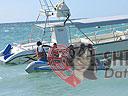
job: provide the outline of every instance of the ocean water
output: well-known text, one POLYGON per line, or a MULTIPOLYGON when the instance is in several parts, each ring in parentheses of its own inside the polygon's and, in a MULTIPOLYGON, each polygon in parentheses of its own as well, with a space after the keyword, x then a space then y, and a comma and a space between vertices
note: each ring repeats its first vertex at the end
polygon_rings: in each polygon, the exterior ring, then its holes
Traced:
MULTIPOLYGON (((94 80, 86 80, 82 81, 80 85, 78 87, 74 88, 73 88, 68 85, 54 74, 53 72, 41 72, 29 74, 28 75, 25 71, 25 67, 27 66, 27 62, 26 64, 12 65, 6 64, 8 65, 3 64, 0 64, 0 96, 127 96, 128 92, 127 87, 128 89, 128 80, 127 82, 128 77, 119 79, 113 77, 108 79, 104 79, 105 71, 99 71, 96 73, 98 79, 93 81, 94 80)), ((24 41, 28 42, 29 39, 27 38, 33 37, 34 40, 40 40, 42 37, 41 33, 42 35, 43 31, 42 30, 34 26, 34 23, 16 23, 14 24, 1 24, 0 27, 0 49, 3 49, 6 45, 6 44, 15 42, 18 43, 24 41)), ((99 29, 95 28, 96 27, 92 28, 81 29, 89 33, 93 31, 103 30, 103 33, 107 31, 104 30, 110 26, 103 26, 99 29)), ((73 33, 72 32, 73 36, 76 36, 81 35, 78 31, 77 29, 72 29, 73 33), (78 35, 74 35, 77 34, 78 32, 78 35)), ((50 36, 50 33, 46 35, 45 34, 44 39, 49 40, 50 36)), ((121 26, 128 25, 126 24, 122 24, 118 25, 110 25, 113 26, 117 26, 115 27, 121 26)), ((118 31, 126 30, 126 28, 119 28, 118 31)))

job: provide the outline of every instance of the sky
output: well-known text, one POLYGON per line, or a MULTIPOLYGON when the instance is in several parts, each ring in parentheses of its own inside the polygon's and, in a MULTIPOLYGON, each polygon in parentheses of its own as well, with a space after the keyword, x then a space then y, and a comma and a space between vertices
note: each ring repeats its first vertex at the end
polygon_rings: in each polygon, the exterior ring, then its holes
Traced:
MULTIPOLYGON (((124 15, 128 15, 128 0, 65 0, 66 4, 69 6, 71 13, 71 18, 89 18, 102 17, 109 16, 124 15)), ((40 8, 39 1, 37 0, 0 0, 0 23, 5 23, 20 22, 24 22, 35 21, 39 13, 40 8)), ((54 2, 58 0, 50 0, 54 2)))

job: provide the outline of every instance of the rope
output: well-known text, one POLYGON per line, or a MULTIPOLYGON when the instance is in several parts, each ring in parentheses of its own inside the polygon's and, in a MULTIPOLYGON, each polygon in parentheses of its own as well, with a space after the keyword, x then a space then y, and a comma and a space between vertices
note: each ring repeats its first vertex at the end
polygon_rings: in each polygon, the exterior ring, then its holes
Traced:
POLYGON ((36 22, 37 22, 40 16, 40 12, 37 17, 36 22))

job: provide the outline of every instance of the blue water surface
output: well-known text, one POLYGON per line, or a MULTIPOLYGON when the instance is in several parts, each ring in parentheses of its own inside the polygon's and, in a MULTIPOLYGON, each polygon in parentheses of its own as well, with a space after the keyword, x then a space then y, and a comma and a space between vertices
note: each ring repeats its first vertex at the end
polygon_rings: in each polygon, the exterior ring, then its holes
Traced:
MULTIPOLYGON (((98 71, 97 74, 98 79, 94 81, 90 80, 86 80, 82 81, 80 85, 78 87, 74 88, 73 88, 68 85, 54 74, 53 72, 41 72, 29 74, 26 73, 25 70, 27 63, 26 64, 14 65, 8 65, 0 64, 0 96, 127 96, 128 92, 128 83, 127 78, 118 79, 113 77, 113 78, 108 79, 104 79, 104 71, 98 71)), ((1 24, 0 27, 0 49, 2 49, 9 43, 25 41, 29 40, 28 38, 32 37, 35 41, 38 40, 40 40, 42 37, 42 30, 39 28, 37 26, 36 28, 34 23, 17 23, 13 24, 1 24)), ((82 29, 85 32, 89 33, 95 31, 104 30, 109 27, 111 26, 109 25, 105 26, 101 26, 100 30, 95 27, 82 29)), ((82 36, 83 35, 77 31, 79 30, 75 29, 72 29, 73 32, 70 34, 73 34, 73 36, 78 36, 78 35, 82 36)), ((49 40, 50 38, 50 33, 46 34, 48 35, 43 36, 44 39, 49 40)), ((118 25, 110 25, 112 26, 116 26, 116 27, 124 25, 122 25, 116 24, 118 25)), ((116 29, 120 31, 122 30, 126 30, 126 28, 122 29, 116 29)), ((109 31, 103 31, 103 33, 104 33, 109 31)))

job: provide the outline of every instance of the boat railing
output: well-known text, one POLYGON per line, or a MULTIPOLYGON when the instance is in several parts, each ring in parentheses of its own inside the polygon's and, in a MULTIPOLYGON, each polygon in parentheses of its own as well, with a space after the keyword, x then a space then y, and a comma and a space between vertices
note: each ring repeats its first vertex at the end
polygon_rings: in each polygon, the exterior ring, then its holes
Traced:
POLYGON ((128 27, 128 26, 119 26, 121 27, 116 27, 103 30, 97 31, 93 33, 95 35, 93 36, 92 37, 93 41, 95 41, 95 43, 105 42, 109 41, 107 42, 112 41, 116 41, 126 39, 128 36, 128 29, 127 31, 128 27), (100 32, 106 32, 109 31, 111 32, 100 34, 100 32), (118 29, 123 29, 125 30, 118 31, 118 29))
MULTIPOLYGON (((123 40, 128 38, 128 25, 123 25, 118 27, 110 26, 110 28, 100 29, 102 28, 97 28, 97 30, 92 32, 86 32, 85 34, 96 44, 104 42, 108 42, 115 41, 123 40)), ((75 41, 76 41, 80 42, 81 38, 86 40, 84 41, 88 41, 87 40, 86 36, 84 39, 84 36, 79 36, 79 32, 77 35, 75 33, 76 37, 74 35, 74 39, 72 36, 72 40, 75 41)), ((73 31, 71 30, 70 29, 70 28, 69 27, 68 31, 73 31)), ((71 29, 75 28, 71 26, 71 29)), ((75 31, 77 31, 76 29, 75 31)))

